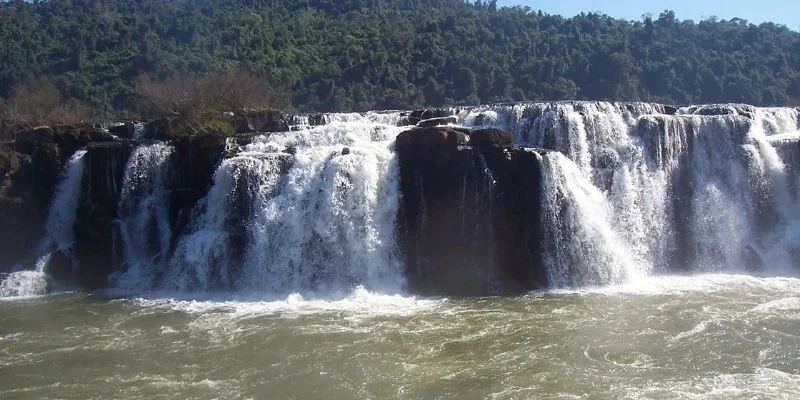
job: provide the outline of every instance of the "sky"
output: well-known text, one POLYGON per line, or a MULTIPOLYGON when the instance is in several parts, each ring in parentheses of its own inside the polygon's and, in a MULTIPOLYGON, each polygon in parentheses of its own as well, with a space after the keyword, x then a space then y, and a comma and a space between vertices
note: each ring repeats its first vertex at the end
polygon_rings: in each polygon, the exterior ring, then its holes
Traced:
POLYGON ((498 0, 498 6, 510 6, 517 5, 528 6, 536 10, 540 9, 549 14, 557 14, 570 17, 580 13, 592 11, 604 13, 612 17, 630 20, 641 20, 642 15, 649 13, 655 18, 666 8, 674 11, 678 19, 691 19, 697 21, 714 15, 720 19, 742 18, 752 23, 773 22, 785 25, 789 28, 796 31, 800 30, 800 0, 674 0, 666 1, 613 0, 498 0))

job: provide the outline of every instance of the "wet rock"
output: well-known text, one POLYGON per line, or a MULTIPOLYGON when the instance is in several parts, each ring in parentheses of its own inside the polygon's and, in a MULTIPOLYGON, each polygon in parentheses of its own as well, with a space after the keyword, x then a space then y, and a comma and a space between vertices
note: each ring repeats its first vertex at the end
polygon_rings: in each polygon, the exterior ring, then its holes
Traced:
POLYGON ((236 133, 267 132, 283 132, 290 131, 290 125, 287 116, 279 112, 273 111, 250 111, 246 112, 239 112, 234 115, 234 125, 236 133))
POLYGON ((19 170, 22 162, 21 155, 15 151, 8 149, 0 148, 0 187, 19 170))
POLYGON ((72 258, 66 250, 56 250, 51 255, 45 270, 52 279, 57 282, 68 282, 73 281, 75 272, 72 258))
POLYGON ((511 134, 503 130, 492 128, 482 129, 473 131, 470 136, 470 144, 479 147, 499 147, 510 146, 513 142, 513 138, 511 134))
POLYGON ((350 149, 347 147, 343 148, 343 149, 341 153, 341 155, 349 155, 350 153, 350 149))
POLYGON ((168 140, 174 130, 173 125, 173 121, 169 118, 163 118, 151 121, 145 123, 140 140, 141 139, 146 140, 168 140))
POLYGON ((438 118, 444 117, 448 116, 446 110, 442 109, 433 108, 431 109, 423 109, 415 110, 410 112, 401 119, 398 125, 401 126, 416 125, 422 120, 438 118))
POLYGON ((674 106, 668 105, 664 105, 664 114, 667 115, 676 115, 678 111, 678 108, 674 106))
POLYGON ((326 123, 325 118, 323 114, 312 114, 308 116, 309 125, 314 126, 318 126, 325 125, 326 123))
POLYGON ((226 138, 219 135, 180 136, 172 141, 175 150, 172 156, 170 170, 172 171, 169 187, 173 189, 169 196, 170 214, 170 220, 174 232, 178 233, 183 231, 188 224, 192 211, 200 200, 207 194, 213 182, 213 176, 218 166, 224 157, 226 148, 226 138))
POLYGON ((108 132, 120 138, 127 139, 133 139, 135 132, 135 126, 134 122, 128 121, 122 124, 113 126, 108 128, 108 132))
POLYGON ((419 294, 465 296, 520 292, 546 284, 541 264, 540 237, 538 220, 539 172, 539 158, 537 154, 516 148, 502 148, 494 143, 506 143, 502 135, 486 133, 486 146, 465 146, 466 132, 450 127, 411 128, 396 137, 396 146, 400 167, 402 196, 398 220, 400 236, 406 262, 406 273, 411 291, 419 294))

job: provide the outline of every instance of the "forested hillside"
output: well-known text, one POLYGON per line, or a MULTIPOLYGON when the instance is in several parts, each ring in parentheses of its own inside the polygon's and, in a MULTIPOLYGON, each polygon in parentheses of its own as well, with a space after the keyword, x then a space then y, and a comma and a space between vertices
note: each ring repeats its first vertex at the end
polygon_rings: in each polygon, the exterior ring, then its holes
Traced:
POLYGON ((743 20, 684 22, 668 10, 651 19, 631 22, 591 13, 568 19, 524 8, 497 8, 494 2, 470 3, 458 0, 59 0, 29 2, 17 1, 0 3, 0 97, 9 97, 15 84, 42 76, 52 76, 62 93, 90 105, 103 116, 135 105, 136 82, 141 75, 157 81, 175 75, 215 73, 236 68, 250 71, 286 92, 297 111, 318 111, 386 109, 528 100, 586 99, 640 100, 674 103, 745 102, 760 105, 796 104, 800 99, 800 34, 776 24, 752 25, 743 20))

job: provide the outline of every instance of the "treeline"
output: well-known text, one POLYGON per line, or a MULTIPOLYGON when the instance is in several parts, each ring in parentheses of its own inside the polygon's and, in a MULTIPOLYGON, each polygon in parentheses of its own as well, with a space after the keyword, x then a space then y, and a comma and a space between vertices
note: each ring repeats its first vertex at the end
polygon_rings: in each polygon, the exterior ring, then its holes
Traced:
POLYGON ((741 19, 690 21, 677 19, 671 10, 641 21, 625 21, 598 14, 585 14, 571 18, 550 15, 524 7, 498 8, 495 1, 425 0, 58 0, 26 2, 19 0, 0 3, 0 97, 10 99, 21 83, 48 77, 59 90, 61 98, 79 100, 103 116, 139 112, 142 77, 155 81, 243 70, 260 78, 300 111, 368 110, 531 100, 585 99, 636 100, 676 103, 744 102, 760 105, 797 104, 800 100, 800 33, 772 23, 755 25, 741 19))

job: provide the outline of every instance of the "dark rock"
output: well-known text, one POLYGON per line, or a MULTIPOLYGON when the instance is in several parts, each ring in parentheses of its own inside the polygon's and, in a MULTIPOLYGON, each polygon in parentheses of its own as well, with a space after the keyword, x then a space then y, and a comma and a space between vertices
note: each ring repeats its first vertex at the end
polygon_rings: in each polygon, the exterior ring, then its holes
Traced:
POLYGON ((173 140, 174 151, 170 168, 171 181, 169 187, 178 189, 171 192, 169 196, 170 212, 170 222, 174 233, 179 234, 187 227, 192 211, 196 205, 208 192, 212 184, 215 171, 225 155, 226 143, 226 137, 215 135, 201 135, 197 136, 183 136, 173 140))
MULTIPOLYGON (((398 219, 400 236, 405 255, 407 276, 410 290, 419 294, 468 296, 498 293, 515 293, 546 285, 546 280, 541 266, 540 233, 538 210, 539 186, 539 158, 537 154, 514 148, 463 146, 467 134, 451 127, 430 127, 409 129, 396 137, 396 148, 400 165, 402 199, 398 219)), ((506 143, 498 139, 488 143, 506 143)))
POLYGON ((280 112, 272 111, 252 111, 248 112, 242 112, 234 114, 234 125, 236 133, 267 132, 285 132, 290 131, 290 127, 288 117, 280 112))
POLYGON ((163 141, 168 140, 173 132, 173 121, 169 118, 163 118, 148 122, 145 125, 140 139, 149 140, 161 140, 163 141))
POLYGON ((93 129, 87 132, 91 142, 111 142, 115 140, 113 136, 108 132, 101 129, 93 129))
POLYGON ((678 111, 678 108, 674 106, 668 105, 664 105, 664 114, 669 115, 676 115, 678 111))
POLYGON ((312 114, 308 116, 309 124, 312 126, 318 126, 325 125, 326 123, 325 118, 323 114, 312 114))
POLYGON ((8 179, 18 171, 21 165, 21 155, 15 151, 8 149, 0 148, 0 186, 2 186, 5 182, 8 179))
POLYGON ((115 240, 118 236, 116 221, 125 168, 133 148, 130 142, 126 141, 91 143, 86 147, 87 153, 84 159, 87 176, 84 179, 84 187, 77 213, 75 228, 76 240, 73 251, 79 266, 73 277, 79 286, 90 289, 102 288, 107 286, 108 277, 116 268, 120 258, 115 240))
POLYGON ((132 121, 128 121, 123 124, 110 127, 108 130, 110 133, 120 138, 127 139, 133 139, 135 132, 135 125, 132 121))
POLYGON ((350 149, 348 147, 344 147, 341 153, 341 155, 349 155, 350 153, 350 149))
POLYGON ((10 144, 11 143, 15 143, 17 140, 17 136, 23 133, 30 132, 34 129, 29 124, 25 123, 20 123, 9 121, 0 121, 0 143, 10 144))
POLYGON ((55 131, 48 127, 37 127, 29 130, 16 132, 15 149, 21 153, 31 155, 37 147, 45 143, 53 143, 55 138, 55 131))
POLYGON ((503 130, 492 128, 485 129, 474 130, 470 136, 470 144, 479 147, 499 147, 510 146, 513 142, 513 138, 511 134, 503 130))
POLYGON ((395 145, 398 153, 405 157, 431 163, 440 167, 448 163, 450 158, 458 146, 467 144, 467 136, 462 132, 450 127, 427 127, 423 128, 414 128, 400 133, 395 140, 395 145))
POLYGON ((38 126, 33 128, 33 133, 37 136, 41 138, 40 141, 53 141, 55 136, 55 130, 48 126, 38 126))
POLYGON ((38 199, 30 197, 11 197, 0 193, 0 241, 0 272, 9 272, 14 265, 36 257, 37 245, 44 233, 44 221, 46 217, 46 204, 43 208, 38 199))
POLYGON ((443 117, 447 117, 447 112, 442 109, 418 109, 410 112, 400 120, 398 125, 401 126, 416 125, 421 121, 426 119, 430 119, 443 117))
POLYGON ((51 255, 45 270, 52 279, 58 282, 68 282, 73 281, 75 273, 72 256, 66 250, 56 250, 51 255))
POLYGON ((288 154, 295 155, 297 152, 297 148, 294 146, 289 146, 284 149, 284 152, 288 154))
POLYGON ((458 120, 454 117, 442 117, 440 118, 434 118, 422 120, 417 123, 417 127, 430 127, 441 126, 451 124, 455 124, 458 120))

